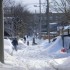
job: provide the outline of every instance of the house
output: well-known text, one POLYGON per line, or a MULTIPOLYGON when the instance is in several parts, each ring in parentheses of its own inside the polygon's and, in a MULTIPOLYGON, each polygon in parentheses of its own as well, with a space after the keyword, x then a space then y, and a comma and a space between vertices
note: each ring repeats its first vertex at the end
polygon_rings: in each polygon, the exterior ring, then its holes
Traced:
MULTIPOLYGON (((40 14, 38 13, 36 13, 32 15, 36 16, 34 18, 33 24, 34 23, 36 23, 36 29, 34 29, 38 32, 36 33, 40 33, 41 30, 41 35, 43 36, 47 35, 48 28, 47 19, 47 15, 45 13, 41 13, 41 20, 40 18, 40 14), (41 29, 40 31, 40 27, 41 25, 41 29)), ((59 23, 60 23, 65 19, 63 19, 65 15, 63 14, 65 13, 51 13, 50 11, 49 16, 49 23, 51 23, 50 26, 50 32, 55 32, 53 33, 57 32, 57 27, 59 23), (57 24, 55 24, 56 22, 57 24), (53 25, 53 23, 54 23, 54 24, 53 25)), ((54 35, 55 35, 55 34, 54 33, 54 35)), ((58 35, 58 34, 57 33, 57 35, 58 35)))
POLYGON ((66 26, 57 26, 58 35, 69 35, 70 33, 70 25, 66 26))
MULTIPOLYGON (((58 23, 49 23, 49 27, 50 35, 50 39, 56 37, 58 34, 57 29, 58 23)), ((44 31, 41 32, 42 36, 42 37, 47 38, 48 38, 47 27, 42 29, 44 31)))

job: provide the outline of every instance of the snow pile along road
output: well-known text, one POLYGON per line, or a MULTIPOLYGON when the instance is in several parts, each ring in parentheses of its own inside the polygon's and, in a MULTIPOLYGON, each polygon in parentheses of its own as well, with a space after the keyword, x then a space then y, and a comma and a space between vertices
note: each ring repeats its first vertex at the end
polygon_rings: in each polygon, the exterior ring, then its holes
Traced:
MULTIPOLYGON (((66 70, 62 67, 66 66, 64 65, 66 62, 67 66, 70 62, 67 61, 68 58, 69 61, 69 57, 68 57, 65 56, 67 55, 69 56, 70 53, 61 53, 61 49, 63 48, 62 45, 62 39, 59 35, 56 40, 51 42, 52 43, 48 43, 48 41, 46 40, 41 40, 41 42, 40 44, 40 40, 36 39, 39 44, 37 45, 32 45, 31 42, 32 44, 32 40, 30 37, 30 44, 28 47, 26 43, 24 43, 24 41, 20 39, 18 40, 19 44, 18 47, 18 51, 13 51, 15 50, 12 51, 12 48, 11 40, 7 39, 4 39, 4 43, 5 55, 5 65, 3 66, 7 65, 5 66, 10 67, 9 70, 10 70, 12 66, 12 70, 19 70, 20 67, 20 70, 54 70, 58 68, 62 69, 60 70, 66 70), (12 55, 9 54, 12 52, 12 54, 12 55), (63 58, 64 56, 67 58, 63 58), (60 59, 55 59, 58 58, 60 59)), ((68 68, 69 70, 69 65, 68 68)))
POLYGON ((13 46, 10 39, 6 38, 8 39, 4 39, 4 49, 7 53, 12 54, 10 53, 14 50, 12 50, 13 46))

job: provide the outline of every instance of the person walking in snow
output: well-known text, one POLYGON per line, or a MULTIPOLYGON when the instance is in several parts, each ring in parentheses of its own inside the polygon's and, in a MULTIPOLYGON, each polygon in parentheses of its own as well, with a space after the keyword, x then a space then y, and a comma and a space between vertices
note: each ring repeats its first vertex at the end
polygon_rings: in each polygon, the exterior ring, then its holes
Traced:
POLYGON ((27 41, 27 45, 29 46, 29 41, 27 41))
POLYGON ((16 37, 12 42, 13 45, 15 50, 17 51, 17 48, 18 42, 16 37))
POLYGON ((26 37, 24 37, 24 44, 26 41, 26 37))

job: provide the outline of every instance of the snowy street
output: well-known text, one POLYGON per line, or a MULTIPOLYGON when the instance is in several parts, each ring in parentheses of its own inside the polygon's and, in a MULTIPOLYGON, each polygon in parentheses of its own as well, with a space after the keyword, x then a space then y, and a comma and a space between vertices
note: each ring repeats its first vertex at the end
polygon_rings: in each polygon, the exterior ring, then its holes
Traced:
POLYGON ((0 0, 0 70, 70 70, 70 0, 0 0))
POLYGON ((38 43, 37 45, 33 45, 31 44, 32 42, 32 38, 29 38, 29 43, 30 41, 29 47, 25 42, 24 44, 24 40, 19 39, 18 41, 19 45, 18 44, 18 49, 17 51, 13 50, 12 51, 12 47, 11 40, 9 39, 4 39, 4 46, 5 52, 4 50, 5 58, 5 64, 1 64, 0 67, 1 65, 2 70, 5 68, 7 69, 5 70, 58 70, 56 69, 61 70, 69 70, 70 66, 69 63, 70 63, 69 59, 70 59, 69 55, 70 57, 70 53, 65 52, 61 52, 62 46, 61 38, 60 36, 58 37, 57 38, 53 43, 51 40, 51 44, 50 42, 49 44, 47 40, 40 39, 42 40, 36 39, 37 44, 38 43))

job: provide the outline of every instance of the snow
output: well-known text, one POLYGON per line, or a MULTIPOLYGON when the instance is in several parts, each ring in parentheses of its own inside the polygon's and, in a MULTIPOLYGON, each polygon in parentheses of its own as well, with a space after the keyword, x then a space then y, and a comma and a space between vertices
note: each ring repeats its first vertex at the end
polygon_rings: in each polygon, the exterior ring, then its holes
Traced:
MULTIPOLYGON (((62 47, 63 48, 62 44, 62 40, 61 36, 57 36, 55 41, 51 40, 51 44, 50 42, 49 44, 47 38, 46 40, 40 39, 35 39, 37 44, 38 45, 32 45, 32 41, 33 37, 30 37, 26 40, 29 40, 29 44, 30 43, 28 47, 27 42, 25 44, 23 38, 20 38, 18 41, 18 51, 12 50, 12 46, 13 47, 11 43, 11 40, 9 39, 4 39, 4 52, 5 58, 4 57, 5 61, 5 62, 4 64, 0 63, 0 70, 6 70, 4 69, 9 70, 57 70, 55 69, 64 70, 69 70, 70 66, 70 60, 69 62, 70 57, 70 53, 68 52, 69 53, 65 52, 61 52, 62 47)), ((70 42, 68 41, 70 40, 68 36, 66 39, 65 37, 65 43, 66 43, 65 45, 70 42)))
POLYGON ((70 24, 69 26, 65 26, 64 29, 65 30, 70 29, 70 24))
POLYGON ((13 45, 11 44, 11 40, 7 38, 8 39, 4 39, 4 47, 5 51, 9 53, 10 55, 11 53, 13 50, 12 51, 13 45))

